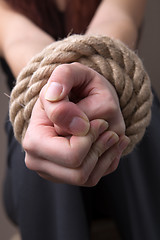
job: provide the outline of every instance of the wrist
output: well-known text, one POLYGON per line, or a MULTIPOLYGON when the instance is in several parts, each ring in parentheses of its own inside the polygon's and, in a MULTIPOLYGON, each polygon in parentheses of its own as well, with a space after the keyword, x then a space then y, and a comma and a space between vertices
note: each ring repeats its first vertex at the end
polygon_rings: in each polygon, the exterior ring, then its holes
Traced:
POLYGON ((98 27, 98 25, 93 27, 92 29, 92 25, 87 31, 86 34, 92 35, 94 34, 105 35, 111 38, 120 40, 121 41, 129 47, 129 48, 134 49, 136 46, 137 41, 138 37, 138 29, 136 25, 132 20, 126 16, 126 17, 118 19, 113 19, 112 21, 108 21, 108 23, 104 24, 101 25, 101 28, 98 27))
POLYGON ((23 38, 19 38, 13 39, 7 43, 6 41, 4 45, 3 44, 3 49, 2 56, 7 62, 11 69, 14 76, 17 77, 20 72, 27 64, 33 56, 42 51, 45 47, 53 42, 53 39, 51 38, 45 38, 41 37, 40 40, 36 38, 22 37, 23 38))
POLYGON ((105 35, 114 39, 118 39, 128 46, 129 48, 134 49, 136 46, 136 41, 137 43, 139 29, 142 21, 142 16, 139 20, 138 16, 134 16, 124 6, 118 5, 111 1, 102 1, 103 4, 100 6, 90 24, 88 27, 86 34, 95 35, 93 34, 100 35, 105 35))

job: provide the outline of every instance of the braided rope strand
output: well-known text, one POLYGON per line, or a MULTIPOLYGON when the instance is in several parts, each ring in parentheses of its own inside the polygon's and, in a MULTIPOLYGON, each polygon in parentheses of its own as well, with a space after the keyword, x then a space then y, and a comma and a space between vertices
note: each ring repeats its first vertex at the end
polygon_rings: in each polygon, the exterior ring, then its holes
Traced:
POLYGON ((53 43, 47 47, 34 57, 31 60, 18 76, 16 84, 12 91, 10 101, 10 117, 13 127, 15 136, 19 142, 21 142, 25 134, 31 116, 32 110, 42 88, 47 82, 53 70, 59 65, 65 63, 79 62, 95 70, 104 76, 114 87, 119 97, 120 105, 126 126, 126 134, 130 139, 130 144, 124 153, 127 154, 132 151, 134 147, 142 138, 146 129, 149 124, 151 116, 152 92, 151 93, 150 79, 145 71, 142 63, 138 56, 121 42, 104 36, 93 36, 73 35, 61 40, 53 43))

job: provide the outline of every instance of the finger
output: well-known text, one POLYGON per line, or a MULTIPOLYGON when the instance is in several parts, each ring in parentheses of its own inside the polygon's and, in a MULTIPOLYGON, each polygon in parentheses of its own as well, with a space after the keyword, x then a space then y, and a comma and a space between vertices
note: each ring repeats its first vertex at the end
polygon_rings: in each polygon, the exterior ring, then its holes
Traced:
POLYGON ((122 156, 123 151, 125 150, 129 143, 129 138, 125 136, 122 136, 117 144, 116 144, 107 151, 100 157, 98 162, 85 185, 88 186, 93 186, 97 184, 101 178, 101 177, 111 173, 111 172, 115 171, 118 166, 119 161, 121 156, 122 156))
MULTIPOLYGON (((118 97, 113 87, 104 77, 93 70, 78 63, 74 63, 70 64, 64 64, 57 67, 53 72, 49 80, 45 90, 43 99, 46 101, 42 101, 44 105, 49 118, 56 124, 56 130, 58 134, 63 135, 67 133, 75 135, 85 135, 89 127, 88 120, 99 119, 104 119, 108 121, 110 126, 110 130, 115 131, 119 136, 125 133, 125 126, 121 111, 119 105, 118 97), (76 101, 77 104, 73 106, 69 103, 64 106, 60 100, 68 101, 68 95, 71 95, 71 93, 77 98, 76 101), (60 102, 62 107, 57 110, 59 105, 60 102), (52 103, 52 105, 46 103, 48 102, 52 103), (51 111, 48 110, 50 105, 51 111), (66 109, 63 113, 62 109, 66 109), (75 117, 80 117, 78 118, 72 119, 75 117), (55 107, 57 111, 55 113, 55 107), (70 127, 71 121, 72 123, 70 127)), ((74 102, 73 96, 70 100, 74 102)))
MULTIPOLYGON (((39 175, 48 180, 56 182, 62 182, 80 186, 85 185, 86 182, 90 174, 93 170, 97 162, 100 155, 114 144, 116 143, 119 138, 118 137, 115 133, 111 132, 105 132, 105 133, 101 135, 101 137, 97 140, 93 146, 92 151, 90 151, 85 160, 81 166, 77 168, 67 168, 63 166, 58 165, 52 162, 44 160, 41 159, 40 161, 36 159, 34 159, 33 164, 35 166, 31 166, 35 169, 32 169, 38 171, 39 175)), ((27 160, 27 155, 26 158, 26 162, 28 166, 30 160, 27 160)))
POLYGON ((57 133, 61 135, 67 134, 78 135, 84 135, 88 132, 89 128, 89 121, 87 115, 75 104, 68 101, 68 95, 70 95, 72 89, 78 88, 78 91, 76 91, 76 95, 82 95, 82 89, 91 81, 95 74, 94 71, 78 63, 74 63, 70 64, 64 64, 57 67, 53 72, 47 84, 41 92, 40 97, 43 106, 49 119, 55 124, 57 133))
MULTIPOLYGON (((122 114, 120 109, 118 97, 116 92, 114 88, 108 80, 101 75, 95 71, 78 63, 73 63, 71 64, 65 64, 57 67, 49 79, 48 86, 51 84, 61 84, 63 91, 62 91, 59 99, 65 98, 66 96, 71 95, 73 89, 76 99, 77 106, 81 109, 83 113, 85 113, 89 120, 98 119, 104 119, 108 121, 110 126, 110 130, 115 131, 119 136, 125 133, 125 125, 122 114)), ((46 96, 48 100, 53 102, 52 99, 57 99, 52 97, 52 90, 48 92, 50 92, 51 97, 46 96)), ((73 102, 75 100, 73 96, 73 102)))
POLYGON ((79 89, 84 87, 85 86, 91 81, 95 74, 95 72, 91 69, 79 63, 75 63, 59 65, 53 72, 50 77, 48 81, 47 88, 45 95, 46 100, 53 102, 61 100, 68 96, 72 89, 78 87, 79 89))
POLYGON ((71 102, 69 102, 67 97, 64 99, 60 101, 56 102, 49 101, 45 99, 45 93, 47 88, 52 88, 53 86, 52 85, 48 87, 47 84, 42 90, 40 94, 40 98, 41 102, 46 114, 56 127, 56 129, 57 133, 61 135, 62 133, 64 136, 64 133, 75 135, 82 135, 80 136, 86 135, 89 130, 90 124, 88 118, 84 112, 75 104, 71 102))
MULTIPOLYGON (((45 126, 39 125, 36 130, 38 134, 33 135, 33 127, 35 129, 35 125, 32 126, 32 121, 26 133, 23 144, 24 149, 32 156, 34 156, 45 159, 59 165, 66 167, 72 168, 76 168, 81 165, 84 159, 88 153, 92 145, 104 131, 108 128, 108 124, 104 120, 100 120, 95 120, 91 121, 91 126, 89 131, 86 136, 72 136, 68 138, 66 137, 55 136, 52 132, 51 126, 45 126)), ((29 164, 29 168, 32 168, 32 165, 29 164)), ((32 169, 35 170, 37 169, 32 169)))
POLYGON ((103 176, 105 176, 113 172, 117 169, 121 158, 121 154, 118 155, 120 156, 116 156, 116 157, 111 164, 108 169, 104 174, 103 176))
POLYGON ((62 183, 62 179, 61 181, 52 176, 52 178, 50 175, 39 171, 39 173, 37 170, 37 173, 40 177, 45 179, 46 180, 51 181, 55 183, 62 183))
POLYGON ((97 94, 91 95, 83 99, 79 102, 77 104, 82 111, 88 116, 89 120, 100 118, 104 119, 105 120, 109 123, 110 129, 109 127, 110 130, 115 132, 120 136, 124 134, 125 132, 125 125, 124 120, 122 115, 121 110, 118 103, 117 102, 113 100, 113 96, 111 96, 111 93, 107 93, 107 90, 103 88, 103 89, 100 94, 97 94))
POLYGON ((123 117, 121 111, 117 94, 115 90, 108 80, 102 76, 96 72, 93 83, 89 83, 87 88, 88 92, 86 92, 87 96, 86 97, 81 99, 77 104, 82 111, 88 116, 89 120, 100 118, 104 119, 109 123, 110 129, 109 127, 110 130, 115 132, 120 136, 124 134, 125 132, 125 125, 123 117))

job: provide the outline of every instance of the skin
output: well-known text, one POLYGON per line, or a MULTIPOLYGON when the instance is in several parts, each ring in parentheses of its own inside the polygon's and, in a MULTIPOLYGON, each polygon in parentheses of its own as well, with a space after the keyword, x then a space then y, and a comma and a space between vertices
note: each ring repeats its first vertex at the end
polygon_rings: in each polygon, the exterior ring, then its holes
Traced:
MULTIPOLYGON (((93 70, 77 63, 65 64, 57 67, 50 77, 46 86, 42 89, 39 97, 33 109, 30 123, 23 142, 23 147, 26 153, 25 163, 28 168, 35 171, 44 178, 56 182, 63 182, 75 185, 88 186, 94 186, 99 181, 101 177, 112 172, 117 168, 119 161, 124 149, 128 146, 129 140, 125 135, 125 124, 121 112, 117 95, 114 89, 105 78, 93 70)), ((7 61, 15 76, 16 77, 29 60, 33 56, 49 44, 55 40, 39 28, 25 17, 11 9, 1 0, 0 3, 0 13, 2 20, 0 23, 0 53, 7 61)), ((145 0, 103 0, 88 27, 86 34, 100 34, 121 40, 131 48, 134 49, 137 40, 138 32, 143 16, 145 0)))
POLYGON ((78 63, 62 65, 55 70, 49 80, 48 85, 42 89, 39 99, 36 104, 33 111, 31 121, 23 142, 23 146, 27 153, 26 158, 26 163, 27 167, 40 173, 40 175, 53 181, 63 182, 76 185, 89 186, 95 186, 102 176, 111 172, 117 168, 121 154, 129 142, 128 138, 124 135, 125 127, 119 106, 117 96, 113 97, 115 92, 111 85, 100 75, 96 72, 78 63), (47 91, 53 79, 62 85, 64 89, 61 96, 62 101, 54 101, 48 100, 47 91), (77 87, 81 89, 81 94, 85 97, 75 105, 63 97, 74 87, 77 87), (96 104, 96 120, 92 110, 95 109, 95 103, 96 99, 100 99, 107 103, 110 107, 98 108, 103 104, 96 104), (81 120, 76 121, 76 125, 70 128, 70 122, 73 120, 72 113, 80 116, 81 120), (58 132, 62 134, 63 130, 71 135, 64 137, 58 136, 58 132), (110 116, 107 122, 99 117, 103 115, 104 119, 110 116), (40 133, 33 138, 33 131, 40 133), (80 76, 79 72, 84 72, 80 76), (72 112, 67 117, 68 112, 72 112), (85 82, 85 88, 82 88, 85 82), (85 111, 89 109, 84 116, 85 111), (49 176, 44 175, 46 172, 49 176), (47 95, 47 99, 43 97, 47 95))

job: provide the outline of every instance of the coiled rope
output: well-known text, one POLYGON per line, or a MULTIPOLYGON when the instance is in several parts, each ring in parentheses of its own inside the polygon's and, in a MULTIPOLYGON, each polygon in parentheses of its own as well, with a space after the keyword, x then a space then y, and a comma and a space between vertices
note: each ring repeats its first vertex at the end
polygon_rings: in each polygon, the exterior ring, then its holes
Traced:
POLYGON ((114 40, 108 37, 100 36, 93 36, 73 35, 61 40, 53 43, 47 47, 41 52, 32 58, 31 60, 18 76, 16 84, 11 93, 10 104, 10 119, 12 123, 16 139, 21 143, 29 123, 33 107, 39 95, 40 90, 46 83, 52 72, 58 65, 66 63, 77 62, 81 63, 95 70, 104 76, 115 88, 119 97, 120 105, 126 126, 126 134, 130 139, 130 144, 124 154, 131 152, 135 145, 141 140, 150 121, 151 115, 152 93, 151 91, 150 80, 144 69, 142 62, 138 56, 126 46, 118 40, 114 40))

